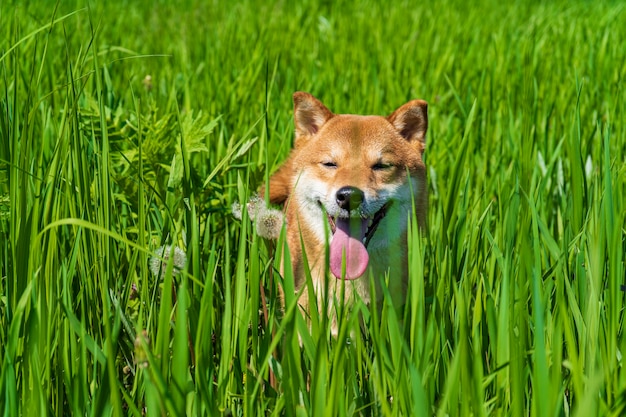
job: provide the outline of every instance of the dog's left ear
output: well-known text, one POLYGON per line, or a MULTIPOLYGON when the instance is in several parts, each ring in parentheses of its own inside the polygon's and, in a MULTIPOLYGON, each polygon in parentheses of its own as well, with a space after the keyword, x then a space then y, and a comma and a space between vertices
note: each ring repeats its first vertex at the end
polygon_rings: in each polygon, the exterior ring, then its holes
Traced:
POLYGON ((428 121, 427 110, 428 104, 422 100, 412 100, 395 110, 387 119, 398 131, 400 135, 410 142, 418 142, 425 146, 426 133, 428 126, 428 121))

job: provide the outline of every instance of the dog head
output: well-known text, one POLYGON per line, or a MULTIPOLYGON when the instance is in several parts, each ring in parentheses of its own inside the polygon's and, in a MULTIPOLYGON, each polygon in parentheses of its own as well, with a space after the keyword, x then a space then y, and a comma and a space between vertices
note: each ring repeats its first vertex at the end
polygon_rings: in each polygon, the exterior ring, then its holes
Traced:
MULTIPOLYGON (((406 232, 408 217, 414 201, 418 211, 425 211, 425 169, 423 157, 427 127, 427 103, 420 100, 409 101, 387 117, 335 114, 309 93, 297 92, 294 96, 295 148, 287 164, 288 168, 273 177, 270 187, 289 195, 299 223, 304 223, 315 234, 318 241, 330 243, 330 269, 335 276, 349 279, 358 278, 364 273, 369 261, 369 252, 400 238, 406 232)), ((423 214, 417 220, 424 223, 423 214)))

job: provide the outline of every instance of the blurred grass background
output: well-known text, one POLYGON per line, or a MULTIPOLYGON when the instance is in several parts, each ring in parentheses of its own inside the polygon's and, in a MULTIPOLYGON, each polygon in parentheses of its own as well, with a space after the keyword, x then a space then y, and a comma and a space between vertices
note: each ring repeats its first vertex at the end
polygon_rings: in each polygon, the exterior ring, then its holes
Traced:
POLYGON ((76 1, 24 3, 8 0, 0 5, 0 383, 0 407, 6 415, 466 415, 558 416, 623 415, 626 404, 626 377, 623 370, 624 330, 625 179, 624 80, 626 73, 626 14, 622 1, 495 2, 328 2, 76 1), (341 315, 339 340, 329 339, 327 319, 313 317, 310 331, 289 295, 282 315, 276 300, 277 286, 291 287, 290 273, 278 276, 283 243, 262 241, 247 218, 237 222, 229 213, 233 201, 246 201, 288 154, 293 138, 291 94, 298 89, 311 92, 337 113, 387 114, 411 98, 429 101, 428 164, 430 201, 428 236, 410 235, 412 279, 404 318, 387 305, 381 312, 361 304, 341 315), (156 248, 165 245, 179 246, 187 254, 183 272, 172 262, 163 262, 160 275, 149 270, 156 248))

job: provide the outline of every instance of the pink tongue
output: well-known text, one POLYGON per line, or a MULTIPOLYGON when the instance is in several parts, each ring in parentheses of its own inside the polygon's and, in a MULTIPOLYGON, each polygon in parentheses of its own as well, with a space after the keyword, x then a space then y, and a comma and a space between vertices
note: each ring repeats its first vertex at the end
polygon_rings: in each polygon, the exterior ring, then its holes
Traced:
POLYGON ((342 219, 340 218, 336 220, 336 230, 330 244, 330 268, 332 273, 338 278, 342 278, 342 265, 343 255, 345 252, 345 279, 355 279, 359 277, 364 273, 369 261, 369 256, 365 247, 362 242, 367 228, 367 220, 356 220, 352 220, 352 227, 350 227, 350 219, 342 219))

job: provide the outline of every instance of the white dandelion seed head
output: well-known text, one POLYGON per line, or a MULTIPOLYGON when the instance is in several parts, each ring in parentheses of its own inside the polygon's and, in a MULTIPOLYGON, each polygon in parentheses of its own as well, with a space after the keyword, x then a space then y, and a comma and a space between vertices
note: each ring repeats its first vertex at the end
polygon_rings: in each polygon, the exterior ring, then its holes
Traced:
POLYGON ((172 256, 173 267, 172 274, 177 275, 186 267, 186 254, 183 250, 176 246, 172 255, 172 245, 167 245, 158 248, 155 252, 153 257, 150 258, 149 265, 152 274, 156 277, 162 279, 165 275, 170 257, 172 256))
POLYGON ((265 209, 257 213, 256 224, 256 230, 258 235, 266 239, 274 240, 279 237, 284 221, 284 215, 281 211, 274 209, 265 209))
POLYGON ((233 216, 234 217, 238 220, 242 220, 242 207, 240 203, 236 201, 237 202, 232 203, 231 208, 231 212, 233 216))
POLYGON ((248 213, 250 219, 254 221, 259 213, 267 209, 267 207, 264 199, 257 194, 254 194, 249 200, 246 206, 248 213))

